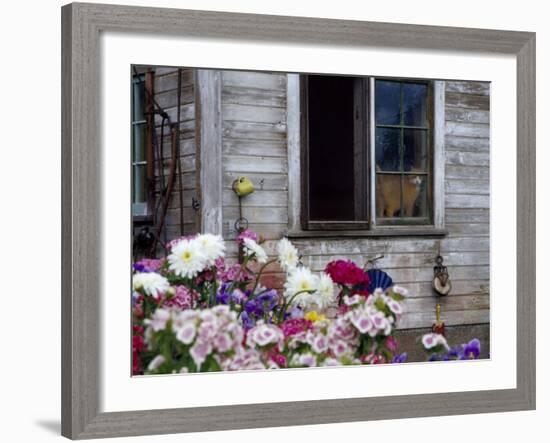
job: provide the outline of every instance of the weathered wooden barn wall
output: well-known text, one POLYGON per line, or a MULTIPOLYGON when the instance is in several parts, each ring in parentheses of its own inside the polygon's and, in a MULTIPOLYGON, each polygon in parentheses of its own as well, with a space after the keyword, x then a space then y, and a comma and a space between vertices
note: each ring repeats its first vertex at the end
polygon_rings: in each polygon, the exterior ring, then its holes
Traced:
MULTIPOLYGON (((435 255, 440 251, 448 267, 453 286, 452 295, 438 299, 442 306, 442 316, 447 325, 482 325, 484 340, 488 342, 489 299, 489 84, 474 82, 445 82, 445 153, 445 226, 449 233, 443 238, 417 237, 351 238, 341 239, 297 239, 293 240, 303 255, 303 262, 314 270, 322 270, 328 261, 338 258, 349 258, 363 264, 368 257, 384 254, 378 265, 389 272, 397 282, 409 288, 411 296, 406 302, 406 315, 400 324, 400 328, 429 328, 434 320, 434 307, 436 300, 431 288, 435 255)), ((231 190, 231 182, 240 175, 248 175, 258 190, 243 200, 243 215, 250 220, 250 228, 260 233, 268 240, 275 240, 285 235, 288 224, 288 201, 286 107, 286 75, 223 71, 222 76, 223 169, 224 178, 223 206, 223 229, 225 238, 235 238, 233 224, 238 215, 238 199, 231 190)), ((280 284, 276 267, 271 267, 271 282, 280 284)), ((274 241, 267 241, 265 246, 269 253, 274 254, 274 241)))
MULTIPOLYGON (((191 68, 182 69, 180 108, 180 148, 181 178, 184 214, 184 234, 195 233, 198 228, 196 211, 192 210, 192 199, 196 194, 197 180, 196 165, 195 130, 195 70, 191 68)), ((178 69, 169 67, 155 67, 154 72, 154 85, 155 99, 159 106, 165 110, 173 123, 177 123, 178 97, 178 69)), ((169 205, 166 220, 166 236, 168 240, 180 236, 180 182, 176 173, 173 193, 169 205)), ((162 157, 163 161, 163 167, 164 183, 167 184, 171 158, 171 132, 167 122, 165 122, 162 157)), ((160 144, 162 118, 159 114, 155 116, 155 124, 157 139, 160 144)), ((161 178, 155 168, 156 185, 155 201, 158 201, 162 187, 160 185, 161 178)))
POLYGON ((223 231, 226 238, 235 237, 234 221, 238 218, 238 200, 231 187, 234 180, 241 175, 247 175, 253 182, 257 190, 243 200, 243 214, 250 222, 250 229, 261 232, 264 237, 270 239, 278 239, 287 228, 288 218, 287 140, 286 125, 286 75, 245 72, 223 71, 222 76, 223 175, 223 231))

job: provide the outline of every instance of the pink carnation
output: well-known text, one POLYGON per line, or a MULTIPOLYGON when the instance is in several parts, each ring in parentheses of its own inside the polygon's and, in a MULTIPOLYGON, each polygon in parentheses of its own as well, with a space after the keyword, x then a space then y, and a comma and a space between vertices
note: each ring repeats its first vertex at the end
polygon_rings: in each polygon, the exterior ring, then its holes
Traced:
POLYGON ((284 321, 280 326, 280 327, 283 332, 285 339, 289 337, 293 336, 311 329, 312 327, 312 322, 303 318, 295 318, 293 319, 289 319, 284 321))
POLYGON ((392 336, 388 336, 386 340, 386 346, 390 351, 395 353, 397 351, 398 345, 397 340, 392 336))
POLYGON ((134 267, 140 269, 138 268, 143 268, 143 271, 139 271, 142 272, 156 272, 160 269, 164 262, 164 259, 154 259, 144 258, 135 263, 134 267))
POLYGON ((217 271, 217 278, 223 282, 221 283, 232 282, 246 282, 252 280, 252 275, 238 263, 232 265, 228 265, 223 258, 219 258, 215 263, 217 271))
POLYGON ((260 236, 256 233, 248 229, 243 231, 237 236, 237 242, 239 243, 243 243, 244 239, 247 238, 254 240, 256 242, 260 242, 260 236))
POLYGON ((196 294, 183 285, 175 286, 176 291, 174 296, 164 301, 164 306, 175 306, 183 310, 186 309, 191 309, 193 306, 194 298, 196 298, 196 294))

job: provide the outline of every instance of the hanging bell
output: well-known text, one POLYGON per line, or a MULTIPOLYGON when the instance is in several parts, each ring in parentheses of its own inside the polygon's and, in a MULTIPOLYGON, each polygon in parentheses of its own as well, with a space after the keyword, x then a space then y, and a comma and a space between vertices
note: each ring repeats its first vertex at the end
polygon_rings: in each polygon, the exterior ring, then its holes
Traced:
POLYGON ((238 197, 243 197, 248 195, 254 192, 254 188, 253 184, 249 178, 245 176, 241 176, 236 179, 233 183, 233 189, 235 193, 236 193, 238 197))
POLYGON ((432 282, 432 286, 434 290, 438 295, 445 296, 451 292, 452 286, 450 281, 448 272, 447 267, 443 265, 443 257, 439 254, 436 259, 436 266, 434 266, 434 277, 432 282))

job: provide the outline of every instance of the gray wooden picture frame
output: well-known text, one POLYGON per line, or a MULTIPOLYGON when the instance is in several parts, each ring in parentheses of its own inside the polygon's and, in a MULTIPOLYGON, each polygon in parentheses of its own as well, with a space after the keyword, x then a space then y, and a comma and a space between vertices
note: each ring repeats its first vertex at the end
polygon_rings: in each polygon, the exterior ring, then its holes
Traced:
POLYGON ((62 435, 75 439, 327 423, 535 409, 535 37, 535 33, 305 18, 77 3, 62 7, 62 390, 62 435), (116 412, 102 412, 99 407, 100 265, 101 249, 100 210, 101 168, 99 127, 100 117, 99 97, 100 59, 99 34, 104 31, 162 34, 301 43, 312 43, 351 47, 369 46, 509 54, 517 58, 517 389, 328 400, 116 412))

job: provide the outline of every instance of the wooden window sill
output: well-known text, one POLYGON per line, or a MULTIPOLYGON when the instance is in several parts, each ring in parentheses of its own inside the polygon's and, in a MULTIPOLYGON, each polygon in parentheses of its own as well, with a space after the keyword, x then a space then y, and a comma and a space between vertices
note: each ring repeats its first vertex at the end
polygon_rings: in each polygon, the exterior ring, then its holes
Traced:
POLYGON ((153 216, 151 215, 144 215, 141 214, 137 215, 133 215, 132 218, 132 222, 135 224, 151 224, 153 221, 153 216))
POLYGON ((314 230, 288 231, 285 235, 289 238, 297 239, 314 238, 346 238, 353 237, 357 238, 378 237, 418 236, 427 237, 442 237, 448 235, 448 230, 429 226, 418 226, 414 227, 382 227, 370 230, 314 230))

